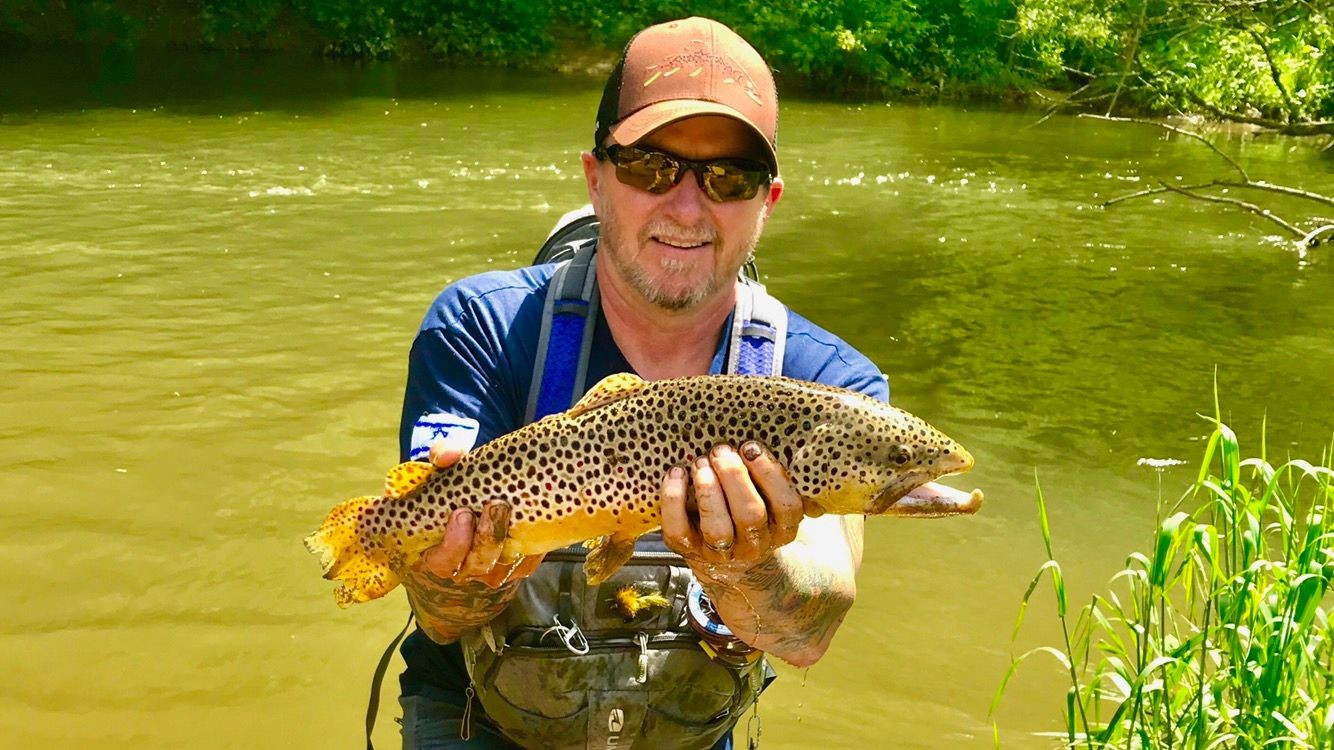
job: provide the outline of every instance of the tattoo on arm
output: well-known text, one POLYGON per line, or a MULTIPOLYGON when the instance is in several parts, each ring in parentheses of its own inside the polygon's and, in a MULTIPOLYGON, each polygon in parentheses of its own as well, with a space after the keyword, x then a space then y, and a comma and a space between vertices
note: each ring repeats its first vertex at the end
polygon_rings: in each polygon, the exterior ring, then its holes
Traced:
POLYGON ((410 603, 421 628, 433 641, 443 644, 455 641, 463 634, 492 620, 504 609, 517 592, 521 581, 513 581, 493 590, 479 581, 461 583, 423 571, 413 573, 413 585, 406 587, 410 603))
POLYGON ((803 560, 797 548, 789 546, 782 554, 775 554, 749 568, 737 578, 730 580, 706 577, 701 578, 717 602, 729 600, 750 612, 749 622, 741 622, 735 630, 759 647, 782 656, 786 652, 799 652, 828 642, 851 606, 853 597, 842 577, 834 570, 816 560, 803 560))

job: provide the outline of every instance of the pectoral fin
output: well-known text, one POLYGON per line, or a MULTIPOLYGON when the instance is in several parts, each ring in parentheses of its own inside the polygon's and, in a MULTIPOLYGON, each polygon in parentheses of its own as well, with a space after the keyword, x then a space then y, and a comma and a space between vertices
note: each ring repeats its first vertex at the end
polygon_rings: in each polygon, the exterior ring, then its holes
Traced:
POLYGON ((592 586, 602 583, 627 562, 633 554, 638 535, 628 535, 616 534, 609 536, 603 536, 583 543, 589 550, 586 557, 584 567, 587 582, 592 586))

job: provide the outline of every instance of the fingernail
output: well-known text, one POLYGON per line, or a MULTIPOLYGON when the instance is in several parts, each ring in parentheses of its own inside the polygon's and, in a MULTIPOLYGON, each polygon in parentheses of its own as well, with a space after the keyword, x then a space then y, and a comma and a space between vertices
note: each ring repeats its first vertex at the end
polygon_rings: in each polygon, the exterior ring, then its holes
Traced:
POLYGON ((503 521, 508 513, 508 507, 504 504, 499 503, 488 506, 487 511, 492 521, 497 523, 503 521))
POLYGON ((697 469, 704 469, 709 468, 710 464, 707 457, 701 457, 695 460, 695 465, 697 469))
POLYGON ((719 444, 713 448, 713 454, 717 457, 722 457, 728 454, 732 449, 730 445, 726 444, 719 444))
POLYGON ((748 461, 753 461, 759 458, 762 452, 761 447, 755 441, 749 441, 744 443, 741 449, 742 456, 748 461))
POLYGON ((468 515, 472 512, 467 508, 460 508, 455 510, 452 516, 452 520, 459 520, 463 519, 467 515, 468 515))
POLYGON ((685 471, 682 467, 674 466, 669 471, 669 478, 674 479, 682 479, 685 475, 685 471))

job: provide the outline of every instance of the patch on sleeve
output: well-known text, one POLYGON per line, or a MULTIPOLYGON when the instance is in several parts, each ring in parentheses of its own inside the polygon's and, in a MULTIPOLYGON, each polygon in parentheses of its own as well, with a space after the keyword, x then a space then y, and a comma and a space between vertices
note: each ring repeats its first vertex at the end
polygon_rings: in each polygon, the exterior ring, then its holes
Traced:
POLYGON ((447 413, 434 413, 421 416, 415 423, 412 434, 409 461, 428 461, 430 445, 437 440, 448 439, 470 451, 475 444, 479 431, 479 424, 476 420, 447 413))

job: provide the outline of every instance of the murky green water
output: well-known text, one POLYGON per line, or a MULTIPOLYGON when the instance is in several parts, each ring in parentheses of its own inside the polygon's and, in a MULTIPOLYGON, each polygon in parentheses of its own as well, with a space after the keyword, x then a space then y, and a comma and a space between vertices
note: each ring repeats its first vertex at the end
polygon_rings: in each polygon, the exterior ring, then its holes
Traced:
MULTIPOLYGON (((0 62, 0 562, 8 577, 0 635, 0 733, 11 747, 355 747, 372 665, 407 611, 401 597, 341 612, 299 541, 333 502, 372 488, 396 456, 395 433, 406 351, 424 307, 443 284, 470 273, 524 263, 559 214, 585 200, 577 153, 587 146, 599 83, 379 66, 317 66, 300 61, 175 58, 163 65, 74 59, 0 62)), ((1033 129, 1033 115, 953 109, 787 102, 780 140, 788 189, 761 247, 762 272, 781 299, 857 344, 890 374, 896 402, 933 420, 974 450, 979 468, 957 485, 984 487, 989 503, 978 518, 925 522, 872 520, 857 605, 826 658, 805 675, 789 669, 762 702, 764 746, 991 747, 988 702, 1008 663, 1017 602, 1042 556, 1034 503, 1035 470, 1051 505, 1056 543, 1077 601, 1087 598, 1148 536, 1159 479, 1138 457, 1197 458, 1216 373, 1225 412, 1254 452, 1267 415, 1270 452, 1318 458, 1334 427, 1329 383, 1334 367, 1334 265, 1269 242, 1263 221, 1173 199, 1096 210, 1091 202, 1168 179, 1223 175, 1219 160, 1196 142, 1163 139, 1156 130, 1058 118, 1033 129)), ((1055 664, 1036 661, 1018 675, 999 714, 1006 747, 1045 747, 1031 732, 1057 730, 1064 693, 1055 664)), ((1227 141, 1255 176, 1329 189, 1334 169, 1294 141, 1227 141)), ((1046 601, 1031 612, 1019 649, 1055 635, 1046 601)), ((1194 475, 1192 466, 1166 471, 1163 492, 1173 497, 1194 475)), ((382 714, 381 741, 393 746, 392 699, 382 714)))

